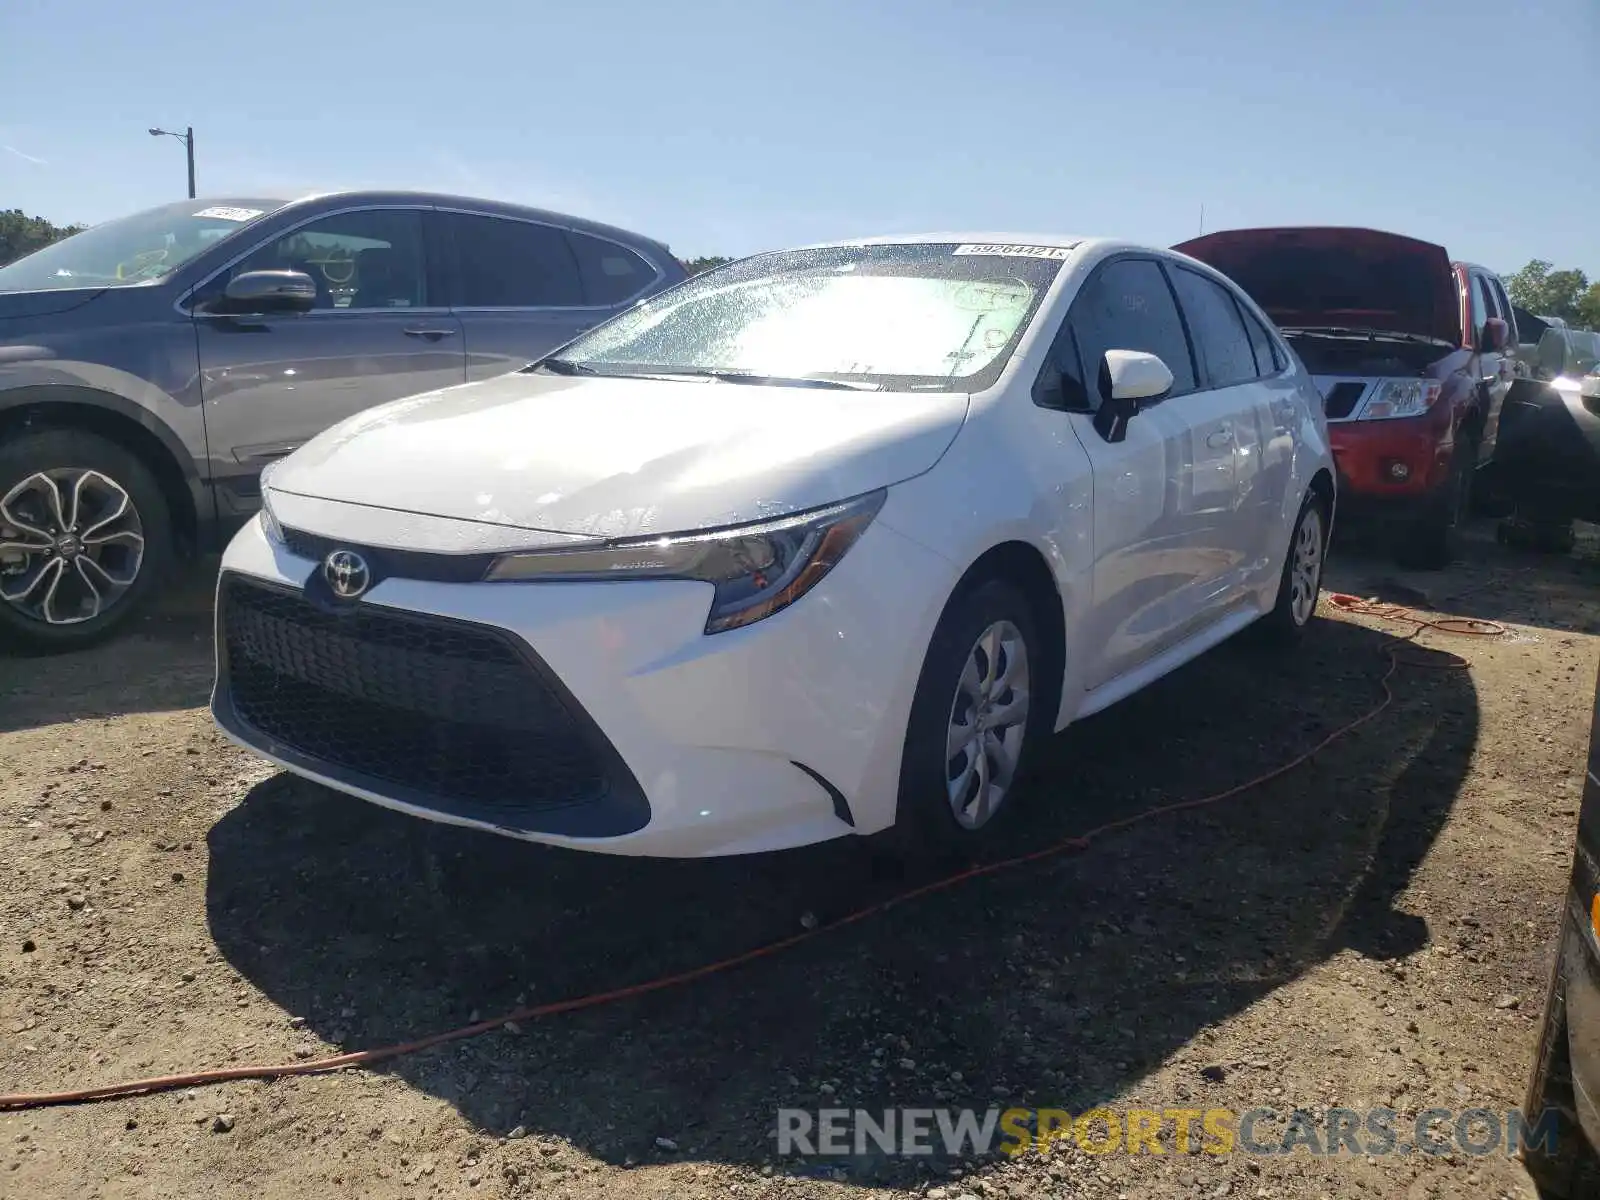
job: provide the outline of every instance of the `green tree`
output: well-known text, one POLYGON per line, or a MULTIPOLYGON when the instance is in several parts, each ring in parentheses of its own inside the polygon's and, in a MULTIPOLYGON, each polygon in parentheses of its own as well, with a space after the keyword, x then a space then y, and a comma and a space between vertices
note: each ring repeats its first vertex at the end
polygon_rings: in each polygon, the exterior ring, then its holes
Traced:
POLYGON ((1577 269, 1554 270, 1550 261, 1534 259, 1504 280, 1514 303, 1537 315, 1557 316, 1571 323, 1586 323, 1580 315, 1580 309, 1592 291, 1585 272, 1577 269))
POLYGON ((1590 285, 1580 298, 1577 307, 1577 324, 1593 330, 1600 330, 1600 281, 1590 285))
POLYGON ((26 216, 20 209, 0 211, 0 267, 12 261, 83 229, 81 225, 56 226, 43 218, 26 216))
POLYGON ((692 276, 720 266, 732 261, 729 257, 712 256, 706 256, 685 260, 683 265, 692 276))

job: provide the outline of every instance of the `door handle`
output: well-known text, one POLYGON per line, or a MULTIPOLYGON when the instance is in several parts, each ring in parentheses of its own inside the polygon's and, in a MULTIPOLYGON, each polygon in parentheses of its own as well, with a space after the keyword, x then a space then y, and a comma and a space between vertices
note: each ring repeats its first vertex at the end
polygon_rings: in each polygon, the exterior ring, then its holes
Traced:
POLYGON ((1206 437, 1206 443, 1207 447, 1215 449, 1228 445, 1233 441, 1233 434, 1230 428, 1222 428, 1214 431, 1206 437))
POLYGON ((438 340, 444 337, 453 335, 456 331, 452 328, 407 328, 402 331, 406 336, 431 340, 438 340))

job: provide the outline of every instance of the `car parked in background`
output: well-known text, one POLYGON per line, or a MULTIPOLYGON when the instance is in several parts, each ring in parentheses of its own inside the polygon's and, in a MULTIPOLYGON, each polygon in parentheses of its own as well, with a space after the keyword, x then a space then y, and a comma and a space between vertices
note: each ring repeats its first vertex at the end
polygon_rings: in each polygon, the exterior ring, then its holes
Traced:
POLYGON ((1534 377, 1539 343, 1546 330, 1552 327, 1565 328, 1565 323, 1561 318, 1537 315, 1513 303, 1512 312, 1517 334, 1516 361, 1517 375, 1525 377, 1534 377))
POLYGON ((0 642, 36 649, 77 648, 113 630, 153 594, 173 556, 218 545, 258 508, 261 468, 346 416, 397 397, 510 372, 687 275, 665 246, 645 237, 575 217, 491 201, 411 192, 343 192, 293 200, 234 197, 173 203, 91 228, 0 268, 0 642))
POLYGON ((1314 384, 1256 306, 1214 270, 1170 252, 1073 237, 941 236, 853 242, 757 256, 708 272, 641 304, 519 373, 374 408, 327 431, 271 469, 262 513, 226 551, 218 591, 216 721, 233 739, 289 769, 380 805, 523 839, 623 854, 702 856, 772 850, 850 835, 884 834, 909 849, 958 852, 991 836, 1040 741, 1069 722, 1110 705, 1256 622, 1292 642, 1313 618, 1336 494, 1325 419, 1314 384))
POLYGON ((1511 304, 1497 275, 1473 263, 1453 262, 1442 247, 1396 234, 1366 229, 1301 227, 1223 231, 1186 242, 1175 248, 1208 263, 1236 281, 1275 320, 1322 390, 1340 482, 1341 516, 1352 521, 1376 518, 1397 531, 1401 559, 1420 567, 1441 567, 1451 560, 1457 526, 1465 517, 1478 469, 1492 460, 1501 407, 1515 375, 1511 350, 1517 343, 1511 304))

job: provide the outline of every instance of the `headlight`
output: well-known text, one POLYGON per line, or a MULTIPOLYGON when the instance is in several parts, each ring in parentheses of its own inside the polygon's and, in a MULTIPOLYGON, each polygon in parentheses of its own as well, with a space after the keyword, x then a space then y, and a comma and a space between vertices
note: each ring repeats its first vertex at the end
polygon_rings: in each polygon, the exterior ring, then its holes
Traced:
POLYGON ((283 531, 272 508, 268 484, 271 476, 281 460, 275 460, 263 468, 260 477, 261 508, 260 510, 262 527, 269 540, 282 544, 285 540, 283 531))
POLYGON ((716 591, 704 631, 709 634, 748 625, 789 606, 814 587, 843 558, 880 509, 887 493, 882 490, 839 504, 766 523, 686 535, 616 541, 590 547, 510 554, 497 559, 485 577, 490 581, 525 580, 584 582, 642 579, 694 580, 712 584, 716 591))
POLYGON ((1441 394, 1441 385, 1436 382, 1420 380, 1388 380, 1376 385, 1355 415, 1357 420, 1369 420, 1414 417, 1426 414, 1441 394))

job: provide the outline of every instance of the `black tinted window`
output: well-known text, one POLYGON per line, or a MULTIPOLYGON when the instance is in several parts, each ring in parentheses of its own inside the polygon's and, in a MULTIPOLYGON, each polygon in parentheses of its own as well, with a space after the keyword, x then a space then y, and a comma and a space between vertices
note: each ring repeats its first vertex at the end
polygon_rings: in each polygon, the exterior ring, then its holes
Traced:
POLYGON ((1235 303, 1227 291, 1215 282, 1187 269, 1174 268, 1171 274, 1209 387, 1225 387, 1253 380, 1257 375, 1256 359, 1248 335, 1235 303))
POLYGON ((1498 310, 1498 306, 1487 279, 1481 275, 1476 275, 1475 279, 1480 302, 1483 308, 1483 314, 1485 318, 1494 318, 1503 316, 1498 310))
POLYGON ((575 306, 584 304, 577 266, 563 231, 554 227, 503 218, 456 214, 452 218, 457 265, 457 305, 463 307, 520 307, 575 306))
POLYGON ((578 264, 584 292, 589 303, 595 305, 614 305, 628 300, 639 294, 657 273, 639 255, 616 243, 572 231, 568 236, 578 264))
POLYGON ((1284 363, 1275 343, 1261 322, 1247 309, 1241 305, 1240 309, 1255 357, 1259 376, 1266 376, 1277 373, 1284 368, 1284 363))
POLYGON ((1151 260, 1125 259, 1106 264, 1085 285, 1072 305, 1071 317, 1092 398, 1103 401, 1099 386, 1104 353, 1112 348, 1157 354, 1174 374, 1173 394, 1194 390, 1195 380, 1187 341, 1171 291, 1159 266, 1151 260))
POLYGON ((312 222, 261 247, 231 269, 229 277, 253 270, 290 269, 308 273, 317 287, 316 308, 409 308, 429 305, 421 216, 418 210, 378 209, 339 214, 312 222))

